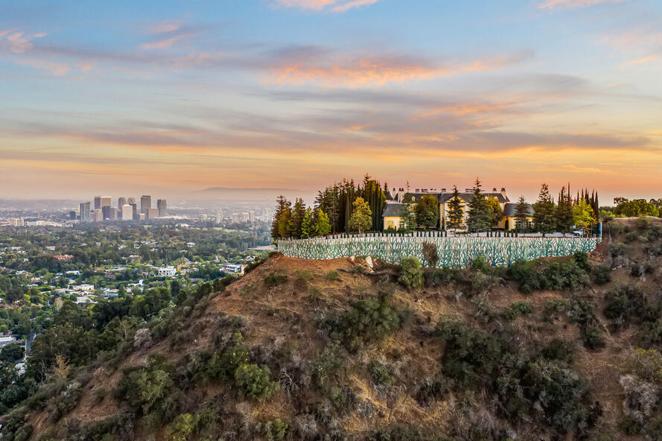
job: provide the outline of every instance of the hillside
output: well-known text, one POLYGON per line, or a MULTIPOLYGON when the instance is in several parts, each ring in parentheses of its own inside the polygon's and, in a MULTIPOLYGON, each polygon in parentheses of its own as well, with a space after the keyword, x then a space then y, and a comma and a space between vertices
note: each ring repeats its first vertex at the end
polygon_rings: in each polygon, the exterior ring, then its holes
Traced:
POLYGON ((21 407, 5 418, 1 440, 338 440, 661 440, 662 432, 662 221, 615 220, 607 228, 607 238, 593 255, 544 260, 516 265, 509 270, 489 268, 479 261, 467 270, 424 270, 411 263, 399 267, 376 264, 373 269, 365 260, 303 261, 275 255, 238 280, 182 303, 174 312, 132 333, 118 350, 101 353, 92 365, 56 366, 51 381, 21 407))

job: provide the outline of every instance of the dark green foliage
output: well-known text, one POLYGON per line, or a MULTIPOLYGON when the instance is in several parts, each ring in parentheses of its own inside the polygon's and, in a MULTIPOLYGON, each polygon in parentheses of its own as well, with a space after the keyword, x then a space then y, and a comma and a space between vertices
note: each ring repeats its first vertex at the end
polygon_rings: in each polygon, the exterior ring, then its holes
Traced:
POLYGON ((334 270, 330 271, 325 274, 325 279, 329 281, 336 281, 340 280, 340 275, 338 271, 334 270))
POLYGON ((514 320, 516 318, 520 316, 529 315, 533 313, 533 308, 529 302, 524 302, 518 301, 520 302, 515 302, 511 304, 509 308, 504 311, 504 317, 510 320, 514 320))
MULTIPOLYGON (((588 385, 563 361, 546 359, 530 355, 515 346, 503 335, 485 332, 457 322, 443 321, 439 326, 439 335, 445 342, 445 350, 442 360, 442 370, 445 375, 454 381, 454 388, 486 388, 498 398, 500 407, 510 421, 525 420, 533 418, 550 427, 560 434, 571 432, 584 436, 595 423, 601 411, 590 400, 588 385)), ((547 355, 555 355, 559 352, 553 349, 547 355)))
POLYGON ((261 367, 255 364, 248 363, 244 363, 237 368, 234 373, 235 385, 241 392, 246 397, 257 400, 263 400, 268 398, 278 390, 278 383, 272 381, 269 369, 266 367, 261 367))
POLYGON ((431 406, 433 403, 442 399, 446 396, 449 390, 449 385, 442 379, 438 379, 426 378, 422 384, 421 384, 416 392, 415 399, 422 406, 431 406))
POLYGON ((349 351, 356 351, 364 344, 379 341, 401 327, 403 320, 402 314, 390 304, 388 296, 381 295, 376 298, 371 298, 354 302, 349 310, 327 321, 325 327, 332 339, 342 342, 349 351))
POLYGON ((243 338, 240 332, 235 332, 230 340, 222 350, 213 354, 206 367, 206 374, 210 379, 227 381, 233 379, 236 369, 249 361, 249 350, 243 343, 243 338))
POLYGON ((603 348, 605 344, 602 335, 602 331, 598 320, 594 311, 594 306, 590 301, 576 297, 569 303, 567 311, 570 321, 579 325, 584 345, 589 349, 595 350, 603 348))
POLYGON ((611 268, 606 265, 599 265, 594 267, 592 273, 592 277, 594 282, 599 285, 604 285, 611 282, 611 268))
POLYGON ((372 360, 368 365, 368 369, 371 378, 375 385, 382 386, 388 386, 393 383, 395 379, 392 373, 390 368, 386 365, 377 361, 372 360))
POLYGON ((417 226, 422 229, 434 229, 438 227, 439 211, 439 203, 438 198, 432 195, 426 195, 421 197, 417 204, 415 209, 417 226))
POLYGON ((477 388, 491 379, 493 373, 497 367, 501 355, 504 351, 503 342, 494 336, 468 326, 462 323, 453 321, 442 321, 437 330, 438 335, 445 343, 445 351, 442 359, 443 365, 443 373, 454 380, 460 387, 477 388))
POLYGON ((401 264, 401 271, 398 281, 404 286, 409 289, 418 289, 422 287, 424 282, 423 273, 423 269, 419 260, 414 257, 407 257, 402 259, 401 264))
POLYGON ((146 415, 154 411, 164 411, 163 406, 167 404, 164 399, 171 393, 174 387, 174 382, 168 366, 160 360, 152 359, 146 367, 140 368, 136 368, 126 371, 115 392, 116 397, 127 403, 132 410, 141 415, 146 415))
POLYGON ((567 363, 571 363, 574 359, 575 347, 573 343, 561 339, 555 338, 548 342, 541 350, 540 354, 544 359, 552 361, 559 361, 567 363))
POLYGON ((510 268, 508 273, 511 279, 515 280, 519 285, 520 290, 525 293, 529 293, 539 290, 575 291, 590 285, 590 279, 585 269, 580 266, 575 259, 566 258, 564 259, 529 261, 523 261, 515 262, 510 268))
POLYGON ((277 418, 263 424, 262 432, 269 441, 280 441, 285 440, 289 431, 289 424, 286 422, 278 418, 277 418))
POLYGON ((610 320, 612 328, 616 330, 629 326, 631 324, 653 321, 659 316, 659 308, 651 306, 646 297, 642 291, 636 287, 627 285, 612 289, 606 293, 604 312, 606 318, 610 320))
POLYGON ((287 282, 288 278, 287 274, 279 272, 273 272, 265 276, 264 280, 265 286, 269 287, 273 287, 281 285, 287 282))

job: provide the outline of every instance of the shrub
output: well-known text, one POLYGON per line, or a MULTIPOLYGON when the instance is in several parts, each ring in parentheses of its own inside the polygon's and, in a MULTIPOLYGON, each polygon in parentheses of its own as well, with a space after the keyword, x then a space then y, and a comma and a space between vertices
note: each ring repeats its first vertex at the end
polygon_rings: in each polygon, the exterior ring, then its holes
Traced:
POLYGON ((443 399, 448 392, 449 388, 447 383, 441 380, 437 379, 426 378, 423 383, 419 387, 415 396, 416 401, 422 406, 429 406, 436 401, 443 399))
POLYGON ((596 284, 601 285, 608 284, 611 280, 611 268, 606 265, 599 265, 593 268, 593 280, 596 284))
POLYGON ((265 286, 270 287, 274 287, 283 284, 287 282, 288 278, 287 274, 280 272, 273 272, 265 276, 264 280, 265 286))
POLYGON ((504 313, 505 318, 512 320, 520 316, 533 314, 533 308, 529 302, 517 301, 518 302, 513 302, 510 306, 504 313))
POLYGON ((504 348, 502 341, 490 334, 469 327, 462 323, 454 321, 443 321, 438 326, 437 333, 446 342, 444 354, 442 358, 443 366, 442 370, 444 374, 457 382, 461 386, 476 388, 492 378, 494 372, 498 365, 498 361, 504 348))
POLYGON ((601 410, 593 405, 590 400, 588 384, 579 377, 577 373, 552 361, 538 361, 530 364, 523 379, 525 393, 531 402, 535 403, 540 410, 542 419, 561 433, 572 431, 584 432, 595 424, 601 410))
POLYGON ((235 382, 236 387, 247 397, 258 400, 263 400, 268 398, 278 390, 278 383, 272 381, 269 369, 266 367, 261 367, 255 364, 244 363, 237 368, 234 374, 235 382))
POLYGON ((584 345, 588 349, 596 350, 604 347, 604 343, 600 326, 594 311, 594 305, 587 300, 576 297, 569 303, 567 313, 571 322, 579 325, 584 345))
POLYGON ((423 270, 420 261, 414 257, 406 257, 401 260, 401 271, 399 281, 402 285, 409 289, 419 289, 423 287, 423 270))
POLYGON ((188 441, 192 436, 196 429, 197 422, 195 416, 189 413, 179 415, 167 428, 168 437, 168 441, 188 441))
POLYGON ((567 363, 571 363, 574 358, 575 348, 573 343, 556 338, 554 338, 544 346, 541 352, 541 356, 547 360, 556 361, 561 361, 567 363))
POLYGON ((562 314, 565 314, 568 309, 568 302, 563 299, 550 299, 545 301, 543 308, 542 316, 544 320, 550 322, 560 318, 562 314))
POLYGON ((394 378, 389 367, 377 361, 372 360, 368 365, 368 370, 370 374, 372 381, 377 385, 382 386, 386 386, 390 385, 394 382, 394 378))
POLYGON ((637 348, 629 359, 628 362, 628 369, 641 378, 647 381, 661 385, 662 385, 662 353, 655 349, 645 349, 637 348))
POLYGON ((326 280, 331 281, 336 281, 340 280, 340 276, 339 272, 335 270, 328 271, 325 275, 326 280))
POLYGON ((263 427, 263 432, 268 441, 281 441, 285 439, 288 433, 289 429, 288 423, 284 421, 277 417, 276 419, 266 422, 263 427))
POLYGON ((422 253, 425 260, 429 268, 434 268, 438 265, 439 257, 436 244, 432 242, 426 242, 428 241, 422 243, 422 253))
POLYGON ((115 394, 129 405, 132 410, 137 411, 143 415, 146 415, 155 410, 162 405, 164 400, 171 392, 174 386, 174 383, 166 367, 161 363, 152 359, 147 367, 133 369, 126 372, 115 394))
POLYGON ((234 378, 234 374, 237 368, 243 364, 247 363, 249 359, 249 353, 248 349, 243 343, 243 338, 240 332, 235 332, 231 339, 221 351, 213 354, 206 367, 206 375, 210 378, 216 380, 230 380, 234 378))
POLYGON ((521 291, 525 293, 529 293, 539 290, 544 290, 575 291, 589 285, 590 280, 586 271, 579 265, 575 259, 557 259, 546 261, 523 261, 515 262, 509 269, 508 273, 510 277, 518 283, 521 291))
POLYGON ((633 323, 637 323, 654 320, 658 316, 658 311, 654 308, 650 306, 643 292, 636 287, 627 285, 615 288, 606 293, 604 311, 605 317, 611 321, 611 324, 614 329, 620 329, 628 326, 633 323))
POLYGON ((386 295, 382 295, 377 298, 371 298, 354 302, 348 311, 327 321, 325 325, 331 338, 342 342, 349 351, 356 351, 365 343, 379 341, 401 327, 403 318, 397 309, 391 306, 386 295))

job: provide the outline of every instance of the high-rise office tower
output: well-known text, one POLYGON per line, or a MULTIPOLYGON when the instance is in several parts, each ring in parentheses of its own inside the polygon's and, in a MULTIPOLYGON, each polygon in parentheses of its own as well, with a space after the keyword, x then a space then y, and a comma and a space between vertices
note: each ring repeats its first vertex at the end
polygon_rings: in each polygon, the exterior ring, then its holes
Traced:
POLYGON ((114 220, 114 213, 115 215, 113 208, 109 205, 107 206, 102 206, 101 210, 102 214, 102 218, 105 222, 106 221, 114 220))
POLYGON ((158 199, 157 202, 158 216, 161 217, 167 216, 167 203, 166 199, 158 199))
POLYGON ((128 204, 124 204, 121 208, 121 220, 126 221, 132 221, 134 218, 134 213, 133 215, 134 208, 133 206, 128 204))
MULTIPOLYGON (((135 200, 132 200, 134 201, 129 203, 129 204, 132 208, 133 218, 133 220, 140 220, 140 218, 137 205, 135 202, 135 200)), ((129 198, 130 202, 132 198, 129 198)))
POLYGON ((146 219, 150 219, 151 220, 155 219, 159 217, 159 212, 157 208, 151 208, 147 211, 146 215, 146 219))
POLYGON ((126 203, 130 204, 128 205, 136 204, 136 199, 134 197, 130 197, 128 198, 126 203))
POLYGON ((90 220, 90 216, 91 206, 90 202, 85 202, 80 204, 80 221, 83 222, 89 222, 90 220))
POLYGON ((105 207, 111 207, 112 203, 112 197, 110 196, 102 196, 100 199, 101 206, 99 207, 103 209, 105 207))
POLYGON ((125 197, 119 197, 118 199, 118 203, 117 207, 120 211, 122 210, 124 205, 127 204, 127 201, 125 197))
POLYGON ((141 202, 141 206, 140 211, 141 213, 148 214, 151 207, 151 196, 149 195, 142 195, 140 200, 141 202))
POLYGON ((101 196, 95 196, 94 199, 94 209, 101 209, 101 196))

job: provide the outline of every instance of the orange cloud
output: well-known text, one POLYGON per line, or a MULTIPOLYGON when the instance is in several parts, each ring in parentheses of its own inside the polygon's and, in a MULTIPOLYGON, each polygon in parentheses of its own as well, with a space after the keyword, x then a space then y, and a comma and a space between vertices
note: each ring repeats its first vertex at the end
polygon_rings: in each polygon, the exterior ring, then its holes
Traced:
POLYGON ((354 87, 375 85, 380 86, 390 83, 396 83, 417 80, 421 80, 494 70, 504 66, 519 62, 531 56, 530 53, 507 57, 500 57, 446 65, 435 65, 426 61, 405 57, 361 57, 350 59, 341 59, 329 61, 301 60, 294 60, 274 68, 273 72, 276 82, 284 84, 320 83, 330 86, 342 85, 354 87))

